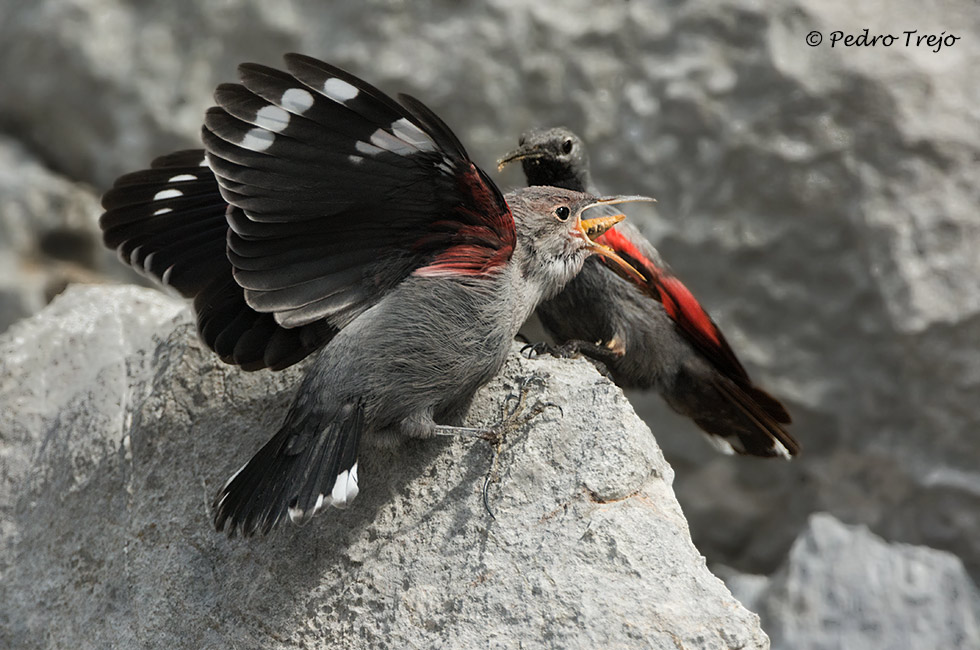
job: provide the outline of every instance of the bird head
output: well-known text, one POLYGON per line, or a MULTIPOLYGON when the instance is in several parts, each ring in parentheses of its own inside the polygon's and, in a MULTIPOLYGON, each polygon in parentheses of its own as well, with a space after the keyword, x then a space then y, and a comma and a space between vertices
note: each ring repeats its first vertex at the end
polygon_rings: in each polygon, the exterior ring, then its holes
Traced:
POLYGON ((576 190, 586 189, 592 184, 589 175, 589 160, 581 139, 571 131, 563 126, 544 130, 532 129, 521 135, 518 148, 507 154, 498 161, 498 170, 513 162, 520 161, 529 185, 550 185, 576 190))
POLYGON ((554 187, 533 186, 518 191, 506 197, 513 211, 517 228, 518 248, 515 254, 519 255, 523 275, 540 286, 545 297, 553 296, 579 272, 586 258, 592 254, 601 255, 622 269, 623 273, 642 282, 644 277, 611 249, 594 240, 625 218, 623 214, 605 215, 589 218, 586 212, 591 208, 635 201, 654 201, 648 197, 632 196, 596 197, 590 194, 554 187))

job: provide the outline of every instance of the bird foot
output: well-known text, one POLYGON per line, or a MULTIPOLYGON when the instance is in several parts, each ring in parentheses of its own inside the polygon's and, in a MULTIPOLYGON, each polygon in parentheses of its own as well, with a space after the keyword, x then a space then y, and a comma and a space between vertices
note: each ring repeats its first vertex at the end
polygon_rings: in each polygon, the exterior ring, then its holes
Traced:
POLYGON ((535 386, 543 388, 546 382, 543 375, 534 374, 521 380, 515 392, 508 394, 501 407, 501 421, 489 427, 473 427, 442 425, 435 425, 431 431, 433 435, 458 436, 483 439, 491 444, 492 459, 483 484, 482 493, 484 507, 491 518, 495 518, 489 504, 489 490, 491 483, 499 478, 497 472, 498 462, 509 434, 522 430, 534 419, 550 408, 556 408, 563 417, 563 411, 560 406, 552 402, 538 401, 529 406, 529 396, 535 386))
POLYGON ((499 478, 497 471, 499 458, 503 450, 508 435, 523 429, 534 419, 550 408, 556 408, 563 417, 563 411, 559 405, 552 402, 538 401, 529 406, 529 396, 534 386, 544 388, 546 382, 543 376, 535 374, 521 380, 516 392, 508 395, 502 406, 502 420, 496 425, 488 429, 483 437, 493 446, 493 454, 490 467, 485 477, 482 492, 484 508, 491 518, 496 519, 489 505, 489 491, 491 483, 499 478))
POLYGON ((544 354, 548 354, 557 358, 575 358, 581 355, 581 344, 590 345, 583 341, 569 341, 561 345, 555 345, 541 341, 543 342, 529 343, 522 347, 521 352, 526 358, 531 359, 535 358, 544 354))
POLYGON ((608 364, 622 357, 625 352, 624 344, 615 337, 606 343, 598 342, 594 343, 582 340, 571 340, 557 346, 544 342, 539 342, 525 345, 520 351, 526 358, 531 359, 546 353, 558 358, 575 358, 584 354, 591 358, 608 364))
POLYGON ((499 445, 503 443, 507 434, 521 430, 536 417, 550 408, 555 408, 563 415, 561 407, 555 403, 538 401, 529 406, 529 397, 534 386, 545 388, 546 380, 544 376, 536 374, 530 376, 521 380, 515 392, 509 394, 503 402, 501 410, 501 421, 487 430, 483 438, 492 444, 499 445))

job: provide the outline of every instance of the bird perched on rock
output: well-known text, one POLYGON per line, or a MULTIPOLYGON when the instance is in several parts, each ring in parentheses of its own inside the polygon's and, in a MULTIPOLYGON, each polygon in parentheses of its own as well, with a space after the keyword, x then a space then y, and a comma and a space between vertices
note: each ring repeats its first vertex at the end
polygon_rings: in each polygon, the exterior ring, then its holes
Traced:
MULTIPOLYGON (((679 279, 673 275, 654 247, 632 226, 625 224, 597 239, 614 250, 646 277, 640 283, 624 280, 598 259, 587 260, 581 273, 556 296, 543 302, 536 310, 545 328, 560 346, 553 351, 562 356, 581 352, 605 363, 614 381, 622 388, 655 389, 675 411, 692 419, 705 433, 714 446, 727 453, 790 458, 799 452, 799 444, 784 428, 792 419, 778 400, 755 386, 713 320, 679 279)), ((587 154, 580 138, 566 128, 530 131, 521 136, 518 148, 499 160, 499 167, 520 160, 529 186, 553 186, 594 193, 587 154)))
POLYGON ((643 197, 599 198, 563 188, 531 188, 504 195, 472 161, 452 131, 417 99, 402 95, 398 102, 348 72, 303 55, 286 55, 286 72, 255 64, 239 66, 241 83, 219 85, 202 129, 205 151, 184 151, 156 160, 152 168, 121 177, 104 197, 103 238, 129 264, 192 298, 202 339, 226 361, 248 369, 283 368, 317 351, 279 431, 221 489, 213 505, 216 529, 269 532, 284 516, 303 523, 325 505, 344 507, 358 494, 358 449, 364 436, 484 435, 488 431, 452 426, 477 390, 501 368, 514 334, 541 300, 552 296, 578 272, 587 256, 597 252, 635 274, 615 253, 591 240, 619 221, 622 215, 583 221, 585 209, 643 197))

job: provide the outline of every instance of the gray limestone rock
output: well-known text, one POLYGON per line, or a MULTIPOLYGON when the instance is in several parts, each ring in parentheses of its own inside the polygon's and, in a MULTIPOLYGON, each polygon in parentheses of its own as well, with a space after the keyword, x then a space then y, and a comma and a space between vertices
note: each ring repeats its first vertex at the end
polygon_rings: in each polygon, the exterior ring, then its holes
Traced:
POLYGON ((758 608, 776 650, 837 650, 851 648, 874 648, 878 650, 921 650, 925 648, 980 648, 980 594, 959 559, 948 552, 884 541, 861 526, 846 526, 826 513, 811 516, 808 526, 794 544, 786 564, 769 580, 756 576, 726 576, 726 581, 745 604, 758 608))
POLYGON ((485 441, 458 440, 409 441, 394 449, 362 449, 361 493, 349 509, 324 512, 305 528, 288 525, 266 538, 229 540, 211 530, 209 505, 218 487, 274 430, 283 416, 301 369, 248 374, 222 364, 197 341, 186 308, 154 291, 132 287, 72 287, 37 316, 14 326, 0 338, 0 426, 3 454, 0 469, 0 646, 22 648, 253 648, 494 648, 769 648, 756 616, 742 607, 705 567, 671 489, 672 473, 651 435, 620 393, 585 361, 525 360, 515 353, 500 376, 479 392, 468 419, 471 424, 496 422, 508 394, 522 377, 537 374, 547 386, 539 396, 560 406, 541 415, 525 433, 508 440, 495 464, 485 441), (481 488, 488 470, 494 472, 489 494, 495 520, 482 509, 481 488))

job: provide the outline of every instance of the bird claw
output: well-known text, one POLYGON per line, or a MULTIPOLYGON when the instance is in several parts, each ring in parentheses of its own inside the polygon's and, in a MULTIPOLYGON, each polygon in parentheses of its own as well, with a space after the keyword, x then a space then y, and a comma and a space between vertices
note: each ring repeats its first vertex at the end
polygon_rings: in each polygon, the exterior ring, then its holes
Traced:
POLYGON ((615 337, 606 343, 598 342, 594 343, 582 340, 570 340, 560 345, 554 345, 546 342, 528 343, 522 347, 521 352, 528 359, 535 358, 546 353, 557 358, 577 358, 583 355, 605 362, 617 360, 625 354, 625 347, 619 339, 615 337))
POLYGON ((557 358, 575 358, 581 355, 581 341, 569 341, 561 345, 555 345, 545 342, 529 343, 522 347, 521 354, 530 359, 536 358, 546 353, 557 358))
POLYGON ((542 342, 533 343, 527 342, 521 349, 519 353, 527 359, 533 359, 548 351, 549 344, 542 342))
MULTIPOLYGON (((486 474, 482 488, 482 500, 484 508, 488 515, 494 520, 497 519, 491 509, 489 502, 489 489, 492 478, 495 462, 494 462, 486 474)), ((494 461, 496 460, 496 456, 495 454, 494 461)))
POLYGON ((545 388, 547 384, 546 377, 536 373, 521 379, 515 392, 510 393, 505 399, 502 406, 502 419, 499 426, 511 430, 515 430, 523 426, 534 416, 540 413, 538 409, 540 402, 533 407, 534 413, 522 416, 527 407, 527 399, 533 387, 545 388))
POLYGON ((498 461, 508 433, 520 431, 534 419, 550 408, 556 408, 562 418, 564 414, 561 406, 553 402, 536 401, 533 406, 528 407, 528 396, 535 385, 543 389, 546 385, 546 377, 534 374, 521 380, 516 392, 509 394, 502 404, 502 421, 486 432, 483 438, 493 445, 493 459, 483 482, 482 494, 484 508, 491 518, 496 519, 489 505, 489 488, 495 478, 498 461))

